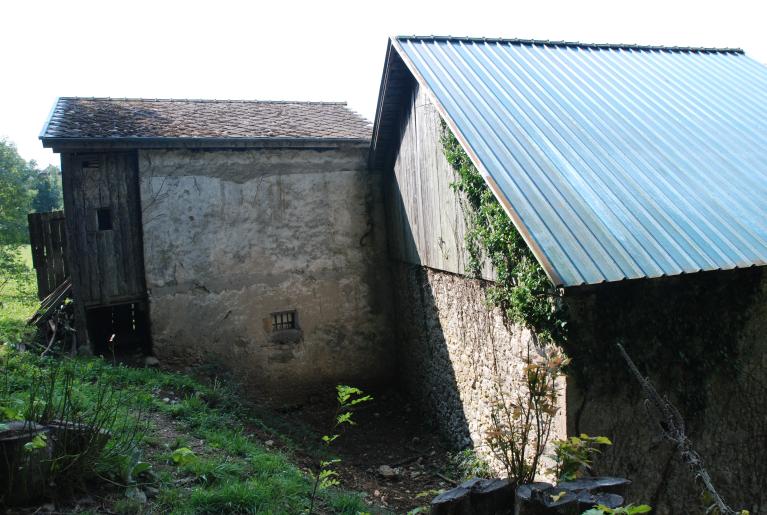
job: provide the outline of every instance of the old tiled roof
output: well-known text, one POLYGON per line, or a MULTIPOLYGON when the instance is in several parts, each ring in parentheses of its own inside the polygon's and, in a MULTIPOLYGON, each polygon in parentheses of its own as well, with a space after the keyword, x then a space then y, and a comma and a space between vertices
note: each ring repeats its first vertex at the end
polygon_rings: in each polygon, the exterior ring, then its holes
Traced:
POLYGON ((370 140, 371 128, 369 122, 342 103, 327 102, 197 100, 85 98, 63 97, 58 100, 40 137, 44 141, 51 139, 108 139, 113 140, 143 138, 159 139, 168 138, 245 139, 327 139, 370 140))

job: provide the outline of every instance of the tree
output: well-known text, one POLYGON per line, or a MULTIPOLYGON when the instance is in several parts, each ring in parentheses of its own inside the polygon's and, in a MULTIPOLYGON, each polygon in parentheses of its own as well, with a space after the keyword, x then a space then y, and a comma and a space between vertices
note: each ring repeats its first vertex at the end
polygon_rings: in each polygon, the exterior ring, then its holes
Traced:
POLYGON ((57 166, 49 165, 47 168, 37 173, 34 181, 33 188, 37 191, 32 202, 32 209, 36 212, 47 212, 61 209, 62 204, 61 172, 57 166))
POLYGON ((14 144, 0 138, 0 247, 11 244, 16 245, 26 242, 28 237, 27 226, 27 215, 30 210, 33 195, 32 186, 32 179, 34 171, 34 162, 28 163, 19 155, 14 144))
POLYGON ((14 145, 4 139, 0 139, 0 290, 6 284, 10 278, 24 272, 25 268, 18 255, 18 246, 28 241, 27 214, 30 210, 33 196, 31 185, 33 174, 35 167, 34 162, 29 163, 20 157, 14 145))

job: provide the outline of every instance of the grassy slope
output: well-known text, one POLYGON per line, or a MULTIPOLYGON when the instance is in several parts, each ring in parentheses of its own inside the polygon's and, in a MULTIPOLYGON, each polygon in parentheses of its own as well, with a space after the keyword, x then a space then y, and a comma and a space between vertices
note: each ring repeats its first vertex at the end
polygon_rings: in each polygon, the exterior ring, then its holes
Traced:
POLYGON ((31 335, 31 330, 25 326, 26 321, 34 312, 37 306, 36 287, 34 272, 32 268, 31 249, 29 245, 25 245, 20 248, 21 254, 28 268, 28 273, 20 277, 12 278, 0 291, 0 343, 15 343, 23 340, 31 335))
MULTIPOLYGON (((75 390, 85 410, 93 408, 100 383, 108 384, 123 407, 125 416, 134 418, 141 415, 150 422, 131 456, 103 463, 101 485, 110 485, 106 497, 109 509, 118 513, 260 513, 289 514, 306 512, 312 480, 291 461, 291 457, 281 452, 265 447, 250 428, 258 428, 262 435, 271 431, 238 402, 236 394, 219 384, 212 386, 203 385, 186 375, 111 365, 98 358, 66 360, 66 366, 76 369, 75 390), (119 469, 137 456, 153 465, 152 479, 126 485, 119 469), (126 489, 137 487, 158 489, 146 505, 125 495, 126 489), (173 450, 187 445, 193 439, 196 443, 193 457, 183 464, 173 464, 173 450)), ((34 277, 31 271, 28 276, 17 279, 0 292, 0 343, 14 343, 31 337, 24 323, 35 309, 34 277)), ((0 344, 0 374, 6 393, 0 393, 0 403, 11 404, 13 398, 23 400, 29 393, 33 377, 63 363, 12 350, 0 344)), ((319 505, 322 512, 354 514, 369 510, 357 494, 334 490, 322 492, 319 505)), ((28 245, 24 250, 27 261, 31 261, 28 245)))
MULTIPOLYGON (((92 358, 66 361, 76 372, 75 391, 86 410, 94 406, 99 383, 107 384, 129 416, 143 415, 150 423, 139 440, 135 451, 102 464, 102 479, 122 485, 111 489, 110 509, 120 513, 175 513, 179 514, 226 513, 305 513, 311 487, 310 478, 293 463, 288 455, 265 447, 252 429, 256 427, 268 431, 239 404, 234 394, 222 387, 206 386, 183 374, 165 373, 152 369, 137 369, 111 365, 100 359, 92 358), (159 489, 157 494, 147 505, 124 497, 124 489, 137 484, 125 484, 125 463, 137 458, 152 464, 154 473, 150 480, 137 481, 138 487, 159 489), (174 449, 188 446, 194 448, 194 454, 185 464, 173 464, 174 449)), ((30 390, 32 378, 62 363, 0 347, 0 361, 12 397, 24 398, 30 390)), ((340 491, 323 491, 319 502, 322 512, 356 514, 368 510, 359 495, 340 491)), ((124 425, 118 424, 114 431, 120 432, 124 425)))

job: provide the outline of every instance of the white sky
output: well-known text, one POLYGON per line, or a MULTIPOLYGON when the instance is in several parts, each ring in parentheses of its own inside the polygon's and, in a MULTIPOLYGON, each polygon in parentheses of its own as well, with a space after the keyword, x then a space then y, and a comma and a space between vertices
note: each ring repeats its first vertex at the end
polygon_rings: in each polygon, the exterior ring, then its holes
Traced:
POLYGON ((351 107, 370 119, 374 116, 387 39, 394 34, 512 37, 598 42, 741 47, 754 59, 767 63, 767 1, 723 0, 549 1, 536 0, 489 2, 477 0, 299 1, 280 0, 237 2, 225 0, 208 1, 126 0, 74 1, 3 0, 0 14, 0 135, 16 143, 22 156, 43 165, 58 164, 58 156, 43 148, 37 137, 57 96, 85 96, 347 101, 351 107))

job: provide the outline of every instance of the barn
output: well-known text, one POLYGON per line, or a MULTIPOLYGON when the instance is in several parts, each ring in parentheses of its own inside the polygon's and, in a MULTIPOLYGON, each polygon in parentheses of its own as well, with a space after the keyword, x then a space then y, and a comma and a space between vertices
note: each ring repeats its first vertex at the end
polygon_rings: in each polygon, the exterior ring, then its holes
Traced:
POLYGON ((280 400, 312 393, 318 385, 339 382, 395 384, 406 389, 455 448, 471 447, 487 459, 495 388, 514 391, 543 335, 535 325, 514 320, 490 301, 500 273, 487 254, 478 262, 472 248, 473 214, 450 153, 462 153, 511 224, 509 233, 540 270, 564 330, 554 341, 572 358, 566 381, 558 384, 559 411, 551 434, 608 435, 615 443, 598 458, 594 471, 632 478, 631 500, 651 503, 658 513, 688 513, 701 492, 645 408, 640 389, 615 348, 620 341, 658 389, 680 408, 689 433, 720 490, 733 505, 749 506, 754 514, 767 505, 763 476, 767 427, 767 276, 767 68, 734 49, 599 45, 545 41, 407 36, 389 40, 373 127, 341 103, 60 98, 40 138, 62 156, 70 276, 86 347, 103 354, 137 341, 169 367, 221 364, 260 397, 280 400))
POLYGON ((264 397, 291 397, 336 380, 375 382, 389 374, 391 357, 387 327, 390 305, 386 290, 385 244, 378 177, 367 171, 370 123, 340 103, 79 98, 60 98, 41 134, 43 144, 61 154, 70 275, 82 330, 93 353, 133 352, 138 344, 166 365, 181 368, 205 363, 234 371, 239 380, 264 397))
POLYGON ((466 238, 470 221, 465 196, 451 188, 460 178, 446 155, 446 136, 454 136, 548 278, 569 328, 560 343, 571 358, 557 432, 609 436, 615 444, 600 456, 594 471, 632 477, 632 500, 650 503, 658 513, 694 513, 700 493, 673 445, 661 436, 656 422, 644 407, 639 384, 629 373, 615 346, 620 341, 658 388, 680 407, 695 445, 728 501, 756 510, 767 506, 761 471, 765 457, 767 314, 767 130, 767 68, 734 49, 676 48, 447 37, 395 37, 387 48, 370 153, 371 167, 383 175, 399 360, 404 382, 457 447, 471 446, 486 455, 493 408, 490 392, 500 383, 513 389, 535 334, 528 325, 506 322, 500 309, 488 306, 488 289, 498 277, 485 260, 471 278, 466 238))

